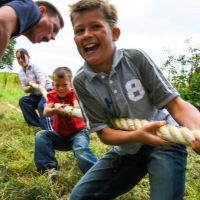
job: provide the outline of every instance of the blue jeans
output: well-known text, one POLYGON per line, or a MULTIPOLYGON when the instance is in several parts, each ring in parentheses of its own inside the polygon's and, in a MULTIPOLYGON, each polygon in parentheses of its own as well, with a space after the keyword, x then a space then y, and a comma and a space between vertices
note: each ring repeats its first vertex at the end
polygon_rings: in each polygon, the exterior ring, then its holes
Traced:
POLYGON ((24 118, 26 122, 29 126, 34 126, 39 127, 44 130, 52 130, 52 126, 51 126, 53 118, 47 117, 44 116, 43 113, 46 100, 44 97, 40 96, 32 95, 28 95, 30 96, 25 96, 20 98, 19 103, 19 105, 22 111, 24 118), (39 117, 36 111, 38 109, 39 117))
POLYGON ((186 148, 181 145, 174 145, 167 147, 153 147, 145 145, 134 155, 128 155, 120 156, 115 150, 111 150, 90 169, 82 178, 72 191, 70 200, 111 200, 127 192, 137 185, 142 178, 148 173, 150 181, 151 192, 150 196, 151 200, 182 200, 184 195, 185 183, 186 161, 187 155, 186 148))
POLYGON ((70 136, 64 136, 54 131, 48 131, 46 130, 40 131, 36 134, 35 139, 35 149, 34 158, 37 170, 37 171, 42 172, 43 172, 47 169, 49 169, 53 168, 57 169, 59 168, 58 163, 55 156, 55 150, 63 151, 67 151, 72 150, 77 161, 78 166, 83 173, 87 172, 89 168, 91 168, 98 159, 97 158, 93 153, 89 147, 89 143, 90 137, 89 133, 87 129, 83 129, 78 132, 70 136))

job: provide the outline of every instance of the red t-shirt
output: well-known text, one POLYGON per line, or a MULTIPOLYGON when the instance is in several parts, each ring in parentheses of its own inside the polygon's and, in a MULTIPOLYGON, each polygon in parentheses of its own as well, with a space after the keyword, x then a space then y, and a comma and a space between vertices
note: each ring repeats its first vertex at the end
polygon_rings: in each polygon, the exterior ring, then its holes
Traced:
MULTIPOLYGON (((57 114, 55 116, 54 114, 53 125, 53 130, 65 136, 67 136, 75 133, 79 131, 84 128, 86 128, 86 124, 85 124, 83 119, 70 116, 64 116, 57 114)), ((76 97, 74 93, 73 89, 72 89, 66 98, 61 100, 54 90, 49 92, 47 95, 48 101, 47 99, 47 104, 50 103, 61 103, 68 104, 72 106, 73 106, 73 101, 76 100, 76 97)))

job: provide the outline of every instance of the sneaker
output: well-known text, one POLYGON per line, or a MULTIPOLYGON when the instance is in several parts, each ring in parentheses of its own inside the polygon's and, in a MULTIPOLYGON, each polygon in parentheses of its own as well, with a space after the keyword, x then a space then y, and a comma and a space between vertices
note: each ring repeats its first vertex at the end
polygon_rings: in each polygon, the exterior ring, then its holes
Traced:
POLYGON ((50 181, 50 182, 54 182, 56 180, 58 173, 58 171, 54 168, 52 168, 49 173, 48 178, 50 181))

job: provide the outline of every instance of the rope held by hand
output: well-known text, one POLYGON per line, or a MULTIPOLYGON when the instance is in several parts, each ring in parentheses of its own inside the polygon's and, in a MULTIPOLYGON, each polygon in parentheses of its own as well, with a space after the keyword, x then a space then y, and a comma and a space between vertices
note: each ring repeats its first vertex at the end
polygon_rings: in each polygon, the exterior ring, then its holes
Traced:
MULTIPOLYGON (((181 144, 188 146, 191 146, 191 142, 196 138, 194 137, 200 137, 200 130, 192 130, 192 131, 185 127, 180 127, 180 128, 170 125, 166 125, 161 127, 156 131, 156 135, 167 141, 174 143, 181 144)), ((145 125, 149 124, 150 122, 146 120, 132 119, 126 118, 128 119, 122 118, 115 118, 111 120, 114 128, 127 131, 133 131, 138 129, 145 125)))
MULTIPOLYGON (((187 146, 191 146, 191 142, 196 138, 194 137, 200 137, 200 130, 192 130, 192 131, 185 127, 180 127, 180 128, 170 125, 166 125, 161 127, 156 131, 156 135, 167 141, 169 141, 173 143, 182 144, 187 146)), ((138 129, 145 125, 149 124, 150 122, 146 120, 132 119, 126 118, 113 118, 112 120, 111 118, 111 123, 114 128, 117 129, 128 131, 133 131, 138 129)), ((77 108, 74 108, 70 106, 67 106, 64 108, 67 114, 70 114, 75 117, 82 118, 83 118, 81 110, 77 108)), ((47 99, 47 91, 42 87, 37 84, 33 83, 32 82, 32 87, 37 88, 39 88, 43 96, 47 99)), ((54 107, 60 106, 60 104, 55 104, 54 107)))
POLYGON ((44 87, 40 86, 41 85, 34 83, 32 83, 29 85, 36 89, 39 89, 43 97, 47 100, 47 95, 48 93, 44 87))
MULTIPOLYGON (((67 115, 70 115, 77 118, 83 118, 82 114, 81 109, 72 107, 73 106, 65 106, 64 109, 67 115)), ((62 104, 57 103, 53 105, 55 106, 54 107, 56 108, 61 106, 62 104)))
MULTIPOLYGON (((82 114, 81 109, 77 108, 73 108, 72 106, 65 106, 64 109, 65 110, 67 115, 70 115, 77 118, 83 118, 82 114)), ((47 100, 47 95, 48 93, 45 88, 35 83, 31 83, 31 86, 34 88, 39 89, 43 97, 47 100)), ((55 106, 53 107, 57 108, 61 106, 61 104, 57 103, 53 105, 55 106)))

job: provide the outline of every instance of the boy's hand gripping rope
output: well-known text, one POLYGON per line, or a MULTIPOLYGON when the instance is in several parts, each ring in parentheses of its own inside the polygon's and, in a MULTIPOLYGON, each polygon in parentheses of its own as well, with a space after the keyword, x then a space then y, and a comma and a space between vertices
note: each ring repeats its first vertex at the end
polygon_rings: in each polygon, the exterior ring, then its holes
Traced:
MULTIPOLYGON (((156 135, 167 141, 174 143, 181 144, 188 146, 191 146, 191 142, 196 138, 194 137, 200 137, 200 130, 192 130, 192 131, 185 127, 180 127, 180 128, 170 125, 165 125, 161 127, 156 131, 156 135)), ((145 125, 149 124, 150 122, 146 120, 133 119, 117 118, 113 118, 115 119, 111 119, 113 127, 117 129, 133 131, 138 129, 145 125)))
MULTIPOLYGON (((65 110, 67 115, 71 115, 71 116, 79 118, 83 118, 82 114, 81 109, 77 108, 73 108, 72 106, 65 106, 64 109, 65 110)), ((48 93, 45 88, 35 83, 31 83, 31 86, 34 88, 39 89, 43 97, 47 100, 47 95, 48 93)), ((61 106, 61 104, 57 103, 53 105, 55 106, 53 107, 57 107, 56 108, 61 106)))

